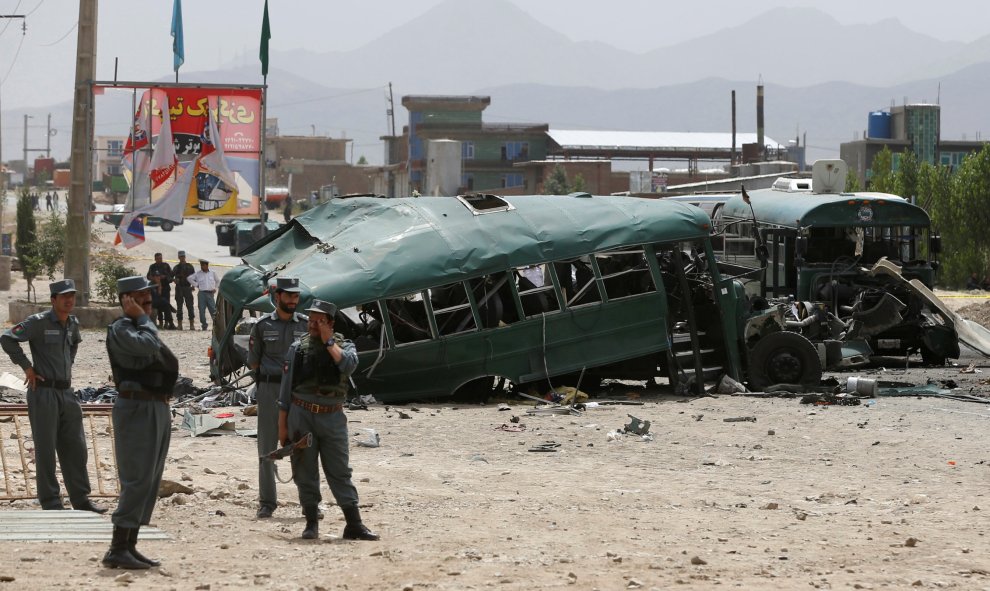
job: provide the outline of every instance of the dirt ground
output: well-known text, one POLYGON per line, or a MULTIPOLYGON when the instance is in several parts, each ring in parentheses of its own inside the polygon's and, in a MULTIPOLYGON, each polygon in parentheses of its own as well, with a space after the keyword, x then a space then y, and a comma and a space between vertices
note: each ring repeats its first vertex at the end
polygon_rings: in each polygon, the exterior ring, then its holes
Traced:
MULTIPOLYGON (((163 560, 162 568, 128 573, 99 566, 106 543, 0 542, 0 589, 237 589, 241 588, 382 590, 551 589, 888 589, 924 588, 989 589, 990 455, 984 439, 990 422, 988 405, 934 398, 884 398, 859 406, 810 406, 793 399, 734 396, 676 398, 633 386, 618 386, 593 401, 626 400, 638 405, 600 405, 577 416, 527 415, 531 404, 513 399, 505 411, 496 404, 378 406, 347 412, 355 442, 373 428, 380 436, 380 448, 351 445, 351 462, 366 524, 383 537, 380 542, 348 542, 339 538, 344 524, 325 483, 321 540, 300 540, 303 523, 293 484, 279 485, 280 506, 272 520, 256 520, 257 456, 255 440, 234 434, 194 438, 181 428, 182 412, 177 413, 165 476, 195 490, 160 500, 152 522, 172 540, 141 542, 142 552, 163 560), (630 422, 629 414, 651 422, 650 439, 613 433, 630 422), (531 451, 550 441, 549 451, 531 451)), ((893 365, 847 374, 923 384, 927 378, 956 380, 963 392, 989 394, 990 362, 969 352, 956 365, 937 369, 893 365), (981 373, 959 373, 971 361, 981 373)), ((179 356, 183 373, 201 386, 207 384, 207 332, 166 332, 162 338, 179 356)), ((101 385, 108 374, 103 330, 86 330, 75 368, 74 386, 101 385)), ((944 294, 954 309, 975 303, 971 318, 990 309, 981 294, 944 294)), ((0 319, 6 327, 6 302, 24 293, 20 282, 0 297, 0 319)), ((253 429, 255 419, 234 408, 210 410, 233 412, 237 429, 253 429)), ((37 508, 33 502, 0 503, 0 512, 37 508)), ((3 355, 0 372, 22 373, 3 355)))

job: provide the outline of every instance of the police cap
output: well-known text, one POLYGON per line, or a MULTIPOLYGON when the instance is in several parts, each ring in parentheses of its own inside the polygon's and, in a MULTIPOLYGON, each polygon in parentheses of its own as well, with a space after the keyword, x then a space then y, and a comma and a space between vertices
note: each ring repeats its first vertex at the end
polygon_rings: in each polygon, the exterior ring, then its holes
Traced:
POLYGON ((308 312, 314 312, 326 314, 332 319, 335 315, 337 311, 337 306, 333 303, 317 299, 312 302, 310 306, 305 310, 308 312))
POLYGON ((74 293, 77 291, 75 287, 73 279, 64 279, 59 281, 54 282, 49 284, 50 290, 50 295, 53 296, 69 293, 74 293))
POLYGON ((301 291, 298 278, 282 277, 278 277, 276 281, 276 291, 279 291, 291 293, 300 293, 301 291))
POLYGON ((117 280, 117 293, 120 294, 135 292, 150 289, 152 286, 150 282, 143 276, 132 276, 123 278, 117 280))

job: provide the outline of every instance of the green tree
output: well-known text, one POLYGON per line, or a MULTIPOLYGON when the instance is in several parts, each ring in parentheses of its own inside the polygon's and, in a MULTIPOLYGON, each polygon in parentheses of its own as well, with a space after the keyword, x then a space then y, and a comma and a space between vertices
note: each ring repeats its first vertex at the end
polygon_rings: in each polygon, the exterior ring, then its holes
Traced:
POLYGON ((892 193, 895 191, 893 170, 892 163, 892 155, 889 149, 885 146, 881 151, 876 154, 871 165, 871 175, 868 182, 868 190, 876 192, 892 193))
POLYGON ((361 155, 357 161, 357 165, 366 165, 369 163, 368 162, 364 155, 361 155))
POLYGON ((913 151, 909 150, 905 150, 902 154, 897 172, 896 171, 894 182, 894 193, 913 202, 917 201, 918 195, 918 185, 919 163, 917 157, 913 151))
POLYGON ((988 274, 987 266, 990 259, 990 236, 986 229, 990 226, 990 145, 984 145, 983 149, 966 157, 951 179, 951 196, 948 206, 948 225, 940 224, 943 229, 950 230, 944 237, 943 279, 947 284, 956 285, 963 283, 968 275, 975 271, 983 275, 988 274))
POLYGON ((569 192, 581 192, 585 191, 586 182, 581 174, 577 174, 574 178, 573 183, 571 187, 569 192))
POLYGON ((116 284, 119 279, 139 274, 133 269, 127 266, 127 257, 112 247, 104 250, 97 258, 98 262, 95 269, 98 276, 94 288, 96 295, 109 304, 118 304, 117 297, 116 284))
POLYGON ((543 193, 547 195, 565 195, 571 192, 568 182, 566 171, 558 165, 556 165, 549 176, 545 179, 543 187, 543 193))
POLYGON ((37 274, 34 262, 37 246, 37 233, 34 213, 33 200, 27 187, 23 187, 18 198, 16 216, 17 221, 15 246, 18 261, 28 285, 28 295, 30 299, 33 291, 33 280, 37 274))
POLYGON ((52 281, 56 280, 56 274, 61 274, 63 257, 66 249, 67 226, 64 220, 53 211, 48 217, 38 233, 35 252, 32 258, 35 270, 38 275, 44 274, 52 281))
POLYGON ((845 185, 845 192, 856 192, 862 189, 857 173, 854 169, 850 168, 847 173, 845 185))
MULTIPOLYGON (((958 215, 953 208, 952 175, 949 167, 936 166, 926 162, 920 165, 918 171, 917 198, 919 206, 929 212, 932 220, 932 235, 946 228, 952 228, 959 223, 958 215)), ((973 261, 960 260, 960 255, 964 258, 972 254, 968 249, 960 247, 958 235, 954 232, 942 237, 942 251, 938 256, 941 263, 938 279, 940 284, 955 284, 959 283, 958 269, 966 269, 973 265, 973 261), (951 281, 947 279, 949 273, 956 275, 951 281)), ((919 255, 928 256, 927 245, 922 245, 919 255)), ((964 282, 969 273, 961 277, 964 282)))

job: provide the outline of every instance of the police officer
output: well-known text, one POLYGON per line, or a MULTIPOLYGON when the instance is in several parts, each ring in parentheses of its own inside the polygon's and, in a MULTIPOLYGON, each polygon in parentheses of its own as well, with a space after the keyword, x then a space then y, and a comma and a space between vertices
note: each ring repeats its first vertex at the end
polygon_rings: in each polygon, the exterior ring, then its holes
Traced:
POLYGON ((333 331, 336 305, 315 299, 309 309, 308 334, 292 344, 286 357, 285 369, 280 388, 279 439, 284 446, 312 432, 314 444, 292 455, 293 473, 306 522, 302 539, 318 539, 319 505, 321 501, 319 467, 321 462, 332 494, 343 512, 346 522, 342 537, 351 540, 378 540, 379 536, 369 531, 362 522, 358 506, 358 493, 351 479, 352 472, 348 462, 348 440, 347 419, 341 408, 348 392, 349 378, 358 365, 358 359, 354 344, 333 331))
POLYGON ((154 262, 150 265, 146 276, 151 281, 156 273, 159 277, 160 286, 159 292, 164 303, 161 309, 161 315, 164 322, 160 325, 166 329, 173 330, 176 328, 173 321, 171 302, 171 284, 173 280, 173 273, 171 268, 168 263, 164 262, 162 253, 159 252, 154 254, 154 262))
MULTIPOLYGON (((307 316, 295 312, 300 296, 299 280, 295 278, 278 277, 274 289, 275 311, 262 317, 252 328, 249 344, 247 366, 255 372, 256 392, 258 407, 258 451, 260 456, 273 451, 278 446, 278 407, 279 389, 282 377, 286 352, 295 340, 307 334, 307 316)), ((260 504, 257 514, 257 518, 270 518, 277 506, 277 498, 274 465, 271 461, 259 460, 259 496, 260 504)))
POLYGON ((112 413, 115 447, 118 451, 118 474, 120 493, 118 505, 112 516, 113 534, 110 548, 102 560, 103 565, 111 568, 144 569, 161 564, 144 556, 135 549, 140 527, 149 524, 158 494, 170 441, 171 419, 169 399, 178 376, 178 360, 161 341, 155 324, 149 316, 152 312, 151 284, 141 275, 117 280, 118 296, 124 315, 109 325, 106 342, 113 377, 118 393, 112 413))
POLYGON ((175 299, 177 311, 178 329, 182 330, 183 308, 184 303, 188 312, 189 322, 189 329, 194 331, 193 295, 192 297, 193 288, 189 281, 189 277, 195 273, 194 267, 186 261, 186 252, 180 249, 177 256, 179 261, 172 269, 172 274, 175 281, 175 299))
POLYGON ((50 283, 51 311, 32 315, 0 336, 0 344, 12 361, 24 370, 28 387, 27 399, 29 419, 35 446, 37 496, 43 509, 63 509, 56 472, 56 454, 61 465, 64 482, 74 509, 105 513, 106 509, 93 504, 88 497, 91 491, 87 468, 87 448, 82 419, 82 410, 71 386, 71 370, 81 339, 78 320, 71 313, 74 307, 76 290, 72 278, 50 283), (29 342, 33 362, 23 353, 20 343, 29 342))

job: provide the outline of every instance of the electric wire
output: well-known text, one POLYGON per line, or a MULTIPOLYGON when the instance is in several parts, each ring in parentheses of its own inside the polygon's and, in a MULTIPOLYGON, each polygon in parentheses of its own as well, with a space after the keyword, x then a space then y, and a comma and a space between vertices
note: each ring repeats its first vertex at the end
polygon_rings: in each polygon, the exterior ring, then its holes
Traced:
POLYGON ((42 47, 50 47, 56 45, 62 41, 66 38, 77 28, 78 22, 77 20, 70 29, 57 40, 51 43, 39 45, 42 47))

